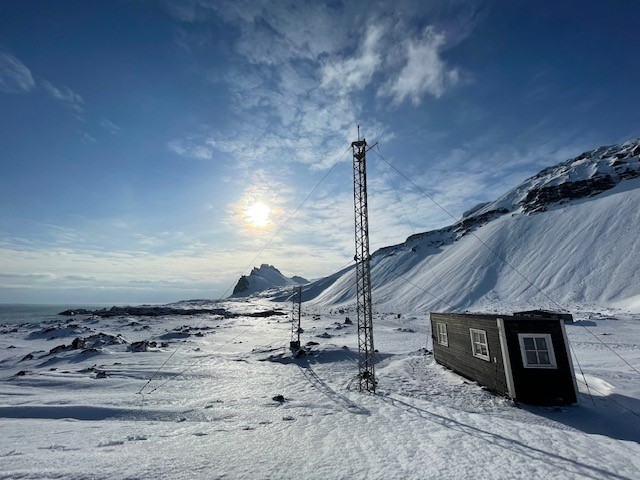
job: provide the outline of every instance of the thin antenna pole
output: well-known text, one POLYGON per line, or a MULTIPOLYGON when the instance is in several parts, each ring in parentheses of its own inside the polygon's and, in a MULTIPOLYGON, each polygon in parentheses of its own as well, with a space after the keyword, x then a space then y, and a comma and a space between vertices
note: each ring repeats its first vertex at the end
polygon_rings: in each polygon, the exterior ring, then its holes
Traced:
POLYGON ((301 326, 301 310, 302 288, 301 286, 298 286, 293 297, 292 321, 292 325, 290 347, 293 350, 299 350, 301 346, 300 340, 301 326))

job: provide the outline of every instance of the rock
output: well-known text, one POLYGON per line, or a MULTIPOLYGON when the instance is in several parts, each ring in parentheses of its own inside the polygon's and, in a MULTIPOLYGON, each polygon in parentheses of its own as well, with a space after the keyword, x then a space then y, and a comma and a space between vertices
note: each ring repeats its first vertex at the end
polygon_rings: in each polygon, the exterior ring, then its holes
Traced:
POLYGON ((31 353, 26 355, 20 360, 20 362, 25 361, 31 360, 35 357, 31 353))
POLYGON ((148 341, 144 340, 142 341, 134 342, 129 346, 129 350, 131 351, 138 352, 147 352, 150 345, 148 341))
POLYGON ((63 344, 56 347, 55 347, 49 351, 49 355, 55 354, 65 350, 69 348, 65 345, 63 344))
POLYGON ((24 376, 31 372, 29 371, 20 371, 16 373, 15 376, 24 376))
POLYGON ((344 321, 344 324, 351 325, 353 324, 352 320, 348 317, 346 317, 344 321))
POLYGON ((86 348, 86 342, 85 340, 78 337, 72 341, 71 346, 74 349, 82 349, 86 348))
POLYGON ((105 371, 101 371, 97 373, 95 378, 98 379, 107 378, 108 376, 106 372, 105 371))
POLYGON ((283 395, 279 394, 272 398, 273 401, 280 402, 281 404, 284 403, 285 399, 283 395))

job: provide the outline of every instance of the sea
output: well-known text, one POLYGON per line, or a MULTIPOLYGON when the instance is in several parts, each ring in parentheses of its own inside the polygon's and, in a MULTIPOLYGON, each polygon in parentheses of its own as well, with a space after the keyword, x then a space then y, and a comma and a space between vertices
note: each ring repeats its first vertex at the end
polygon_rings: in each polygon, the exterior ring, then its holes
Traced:
POLYGON ((75 305, 27 304, 0 304, 0 325, 31 323, 42 323, 47 321, 64 319, 65 317, 58 315, 59 313, 69 309, 84 309, 93 310, 105 308, 110 308, 113 304, 91 305, 75 305))

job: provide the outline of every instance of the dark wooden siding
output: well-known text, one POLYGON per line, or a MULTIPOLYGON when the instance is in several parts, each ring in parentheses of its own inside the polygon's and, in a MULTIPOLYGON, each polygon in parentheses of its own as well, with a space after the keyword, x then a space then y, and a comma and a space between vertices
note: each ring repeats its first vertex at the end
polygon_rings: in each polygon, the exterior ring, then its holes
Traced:
POLYGON ((479 383, 500 394, 508 394, 504 367, 497 323, 497 316, 465 314, 430 313, 431 320, 434 357, 437 362, 466 377, 479 383), (486 331, 490 361, 473 357, 470 332, 472 328, 486 331), (440 322, 447 324, 448 347, 440 345, 437 340, 437 329, 436 324, 440 322))
POLYGON ((514 383, 516 399, 524 403, 543 404, 576 403, 576 397, 572 375, 569 353, 565 345, 562 329, 561 320, 555 320, 539 318, 511 317, 505 316, 505 331, 514 383), (557 369, 546 369, 524 368, 518 337, 519 333, 551 334, 557 369))

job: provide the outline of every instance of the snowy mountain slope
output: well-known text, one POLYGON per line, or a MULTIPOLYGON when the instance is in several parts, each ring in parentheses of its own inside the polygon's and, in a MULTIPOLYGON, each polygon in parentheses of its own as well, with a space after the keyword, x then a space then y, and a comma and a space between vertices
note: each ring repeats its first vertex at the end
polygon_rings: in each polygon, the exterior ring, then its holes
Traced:
POLYGON ((276 268, 270 265, 263 264, 258 268, 253 268, 249 276, 244 275, 240 278, 233 291, 232 296, 236 297, 247 296, 258 292, 276 287, 307 284, 308 280, 298 276, 294 276, 290 278, 286 277, 276 268))
MULTIPOLYGON (((544 170, 494 201, 474 207, 452 226, 411 236, 402 244, 380 249, 372 255, 373 298, 377 309, 404 311, 483 309, 507 303, 512 306, 558 308, 588 308, 593 305, 605 305, 640 311, 640 162, 640 140, 634 140, 623 144, 600 148, 544 170)), ((315 305, 336 306, 352 303, 355 298, 353 269, 349 269, 321 290, 315 282, 305 288, 304 299, 315 305)))

